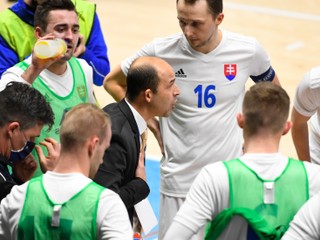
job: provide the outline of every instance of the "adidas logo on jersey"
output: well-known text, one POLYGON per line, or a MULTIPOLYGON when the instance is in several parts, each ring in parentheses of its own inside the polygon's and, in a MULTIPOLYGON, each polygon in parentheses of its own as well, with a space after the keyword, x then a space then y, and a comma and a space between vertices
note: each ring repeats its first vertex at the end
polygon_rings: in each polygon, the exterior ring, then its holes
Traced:
POLYGON ((175 77, 183 78, 187 78, 187 76, 184 72, 183 69, 178 70, 175 74, 175 77))

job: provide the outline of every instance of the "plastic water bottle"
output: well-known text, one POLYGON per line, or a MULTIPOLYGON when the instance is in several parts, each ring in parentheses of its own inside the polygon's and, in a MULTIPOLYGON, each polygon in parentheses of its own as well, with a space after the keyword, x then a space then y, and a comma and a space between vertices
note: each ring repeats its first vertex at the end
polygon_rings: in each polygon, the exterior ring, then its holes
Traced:
POLYGON ((34 49, 34 53, 38 58, 42 59, 53 58, 66 53, 67 49, 67 46, 64 40, 57 38, 54 39, 40 40, 36 42, 34 49))

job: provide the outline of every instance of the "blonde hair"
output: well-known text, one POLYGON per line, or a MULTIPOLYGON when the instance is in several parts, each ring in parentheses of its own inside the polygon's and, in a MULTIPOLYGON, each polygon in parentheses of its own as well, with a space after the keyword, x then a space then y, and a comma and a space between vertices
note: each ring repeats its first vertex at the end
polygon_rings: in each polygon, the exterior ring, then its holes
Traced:
POLYGON ((254 85, 247 91, 244 98, 243 105, 242 109, 245 120, 244 125, 244 131, 247 136, 251 136, 257 134, 261 130, 270 132, 272 134, 279 133, 277 132, 282 131, 284 125, 288 118, 290 105, 290 100, 288 95, 286 91, 281 87, 270 82, 262 82, 254 85))
POLYGON ((105 139, 107 130, 109 128, 111 128, 111 121, 109 115, 101 109, 95 105, 90 103, 83 103, 74 107, 69 111, 66 114, 61 126, 60 130, 60 134, 61 150, 71 151, 69 149, 75 149, 83 146, 87 139, 93 136, 99 137, 101 143, 105 139))

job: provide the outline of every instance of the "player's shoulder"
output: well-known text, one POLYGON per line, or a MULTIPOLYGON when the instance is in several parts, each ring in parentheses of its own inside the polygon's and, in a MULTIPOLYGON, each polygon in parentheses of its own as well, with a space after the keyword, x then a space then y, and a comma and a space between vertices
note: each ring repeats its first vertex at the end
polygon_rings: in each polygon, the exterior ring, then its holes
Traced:
POLYGON ((81 68, 83 69, 85 73, 90 74, 92 74, 93 70, 92 67, 88 64, 86 60, 81 58, 72 58, 76 60, 74 61, 78 61, 78 64, 79 62, 81 68))
POLYGON ((2 18, 5 16, 5 17, 12 16, 13 16, 15 15, 11 12, 13 11, 11 11, 7 8, 5 9, 1 11, 0 10, 0 15, 1 17, 0 22, 5 22, 8 20, 6 19, 2 18))
POLYGON ((203 174, 207 174, 211 176, 215 175, 220 176, 221 174, 224 175, 226 171, 226 168, 224 163, 222 162, 224 161, 219 161, 217 162, 211 163, 203 167, 201 171, 202 171, 203 174))
POLYGON ((300 85, 303 84, 308 84, 306 85, 312 89, 315 89, 320 87, 320 66, 317 66, 312 68, 309 71, 304 74, 304 78, 302 80, 300 85))
POLYGON ((159 44, 163 44, 177 42, 183 39, 183 34, 181 33, 176 33, 162 37, 158 37, 153 40, 154 43, 159 44))
POLYGON ((131 112, 128 108, 120 107, 120 104, 122 103, 111 103, 109 104, 103 108, 104 111, 108 113, 111 119, 112 123, 112 131, 120 133, 121 132, 129 126, 129 120, 128 118, 134 119, 133 115, 131 116, 130 112, 131 112))
POLYGON ((310 77, 311 81, 313 79, 320 79, 320 66, 316 66, 318 67, 312 67, 314 68, 310 69, 309 73, 310 75, 310 77))
POLYGON ((89 1, 77 0, 72 0, 78 12, 80 10, 85 10, 87 6, 88 7, 95 7, 95 3, 89 1))
POLYGON ((12 199, 19 199, 23 200, 25 195, 26 195, 27 190, 30 183, 30 181, 28 181, 20 185, 14 185, 11 190, 10 194, 7 196, 12 200, 10 200, 11 202, 16 201, 12 199))
POLYGON ((87 61, 81 58, 75 58, 74 56, 74 60, 75 59, 78 61, 81 66, 86 66, 84 67, 89 66, 91 66, 86 62, 87 61))
POLYGON ((240 44, 240 43, 244 43, 252 45, 255 45, 257 42, 256 38, 239 33, 229 31, 222 29, 224 30, 221 30, 224 36, 227 40, 236 42, 240 44))
POLYGON ((13 19, 20 18, 15 13, 14 9, 11 9, 7 8, 5 9, 1 11, 0 10, 0 15, 1 17, 0 22, 10 22, 7 20, 11 20, 13 19), (11 19, 5 19, 2 17, 8 17, 11 19))
POLYGON ((310 174, 312 173, 320 176, 320 165, 313 163, 305 161, 303 161, 303 163, 309 175, 310 174))

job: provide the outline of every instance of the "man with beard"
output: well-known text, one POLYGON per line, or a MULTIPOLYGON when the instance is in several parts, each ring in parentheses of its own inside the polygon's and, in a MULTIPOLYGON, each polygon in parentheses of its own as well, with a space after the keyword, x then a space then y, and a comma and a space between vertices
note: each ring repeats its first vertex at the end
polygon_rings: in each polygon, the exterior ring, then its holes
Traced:
MULTIPOLYGON (((38 40, 61 38, 66 42, 67 50, 65 54, 54 58, 44 59, 39 59, 33 54, 27 59, 8 69, 2 76, 0 83, 0 91, 5 87, 8 82, 17 81, 28 83, 41 92, 50 104, 55 115, 54 125, 49 132, 45 127, 36 142, 37 144, 45 139, 43 138, 52 137, 59 142, 59 135, 60 125, 64 115, 70 108, 80 103, 87 102, 96 103, 93 94, 92 69, 84 60, 73 57, 79 38, 79 26, 78 17, 73 3, 69 0, 58 0, 56 1, 46 1, 39 5, 35 13, 35 35, 38 40)), ((35 175, 36 176, 41 174, 39 167, 35 175)), ((38 158, 36 154, 33 155, 38 158)), ((44 149, 46 156, 46 150, 44 149)))
MULTIPOLYGON (((18 0, 16 4, 5 10, 0 13, 0 77, 8 69, 31 54, 33 46, 36 40, 33 33, 34 19, 34 15, 37 5, 42 3, 44 0, 18 0)), ((88 64, 92 66, 94 75, 93 80, 95 85, 101 86, 105 75, 110 72, 110 66, 107 54, 107 48, 101 28, 99 19, 94 8, 96 8, 95 4, 89 1, 76 0, 72 0, 76 7, 77 12, 79 16, 80 33, 79 42, 73 56, 84 59, 88 64)))

